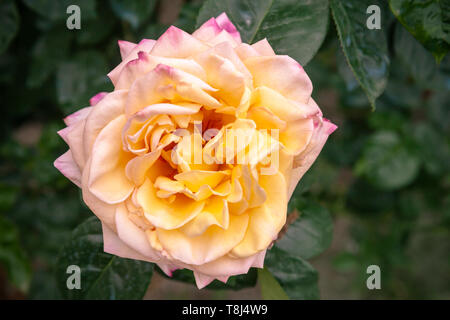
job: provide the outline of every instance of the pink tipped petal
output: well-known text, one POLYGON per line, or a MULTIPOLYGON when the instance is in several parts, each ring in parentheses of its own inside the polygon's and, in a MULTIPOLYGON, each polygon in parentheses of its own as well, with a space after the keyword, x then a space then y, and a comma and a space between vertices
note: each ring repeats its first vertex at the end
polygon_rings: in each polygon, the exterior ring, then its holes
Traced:
POLYGON ((98 93, 92 97, 89 101, 91 106, 94 106, 108 94, 107 92, 100 92, 98 93))
POLYGON ((230 276, 220 276, 222 277, 217 277, 217 281, 218 280, 226 284, 230 276))
POLYGON ((85 165, 86 159, 84 152, 83 141, 83 136, 86 119, 83 119, 70 126, 66 136, 65 135, 65 140, 69 146, 72 153, 73 158, 82 171, 85 165))
POLYGON ((323 118, 323 121, 328 123, 327 126, 328 126, 327 133, 329 135, 333 133, 338 127, 338 126, 332 123, 331 122, 331 121, 325 118, 323 118))
POLYGON ((126 58, 132 51, 137 45, 137 44, 128 41, 122 40, 118 40, 118 44, 120 49, 120 52, 122 60, 126 59, 126 58))
POLYGON ((328 120, 324 121, 320 118, 315 119, 315 125, 316 127, 314 131, 311 139, 308 145, 303 152, 294 158, 294 168, 292 171, 290 184, 289 186, 288 199, 290 198, 297 184, 304 174, 311 166, 321 151, 330 134, 335 130, 336 130, 337 126, 332 123, 328 120))
POLYGON ((180 268, 173 264, 168 262, 167 259, 162 259, 164 260, 159 261, 156 263, 161 270, 169 277, 172 277, 174 271, 175 271, 180 268))
POLYGON ((260 55, 265 56, 274 56, 275 54, 274 50, 272 48, 266 38, 263 39, 251 45, 260 55))
POLYGON ((109 73, 108 72, 108 76, 114 85, 115 87, 117 82, 117 81, 122 70, 127 64, 130 61, 138 58, 138 53, 141 51, 149 53, 157 41, 153 40, 147 39, 144 39, 139 42, 139 44, 134 47, 124 60, 109 73))
POLYGON ((57 132, 58 135, 68 144, 67 136, 70 130, 70 127, 66 127, 62 129, 57 132))
POLYGON ((81 188, 81 173, 79 168, 75 162, 72 157, 72 153, 69 149, 68 151, 55 160, 54 165, 63 175, 79 187, 81 188))
POLYGON ((217 35, 222 31, 222 29, 217 23, 215 18, 211 18, 203 24, 200 28, 195 31, 192 35, 193 36, 198 39, 206 42, 208 41, 217 35))
POLYGON ((194 271, 194 276, 198 289, 201 289, 205 287, 212 282, 215 278, 194 271))
POLYGON ((221 14, 216 18, 216 20, 217 24, 226 31, 239 43, 241 43, 241 38, 239 33, 234 25, 228 17, 225 12, 221 14))
POLYGON ((208 49, 208 47, 199 40, 191 35, 176 27, 170 26, 166 31, 156 42, 153 48, 150 53, 156 56, 178 58, 186 58, 208 49))
POLYGON ((126 90, 115 90, 104 97, 92 110, 86 120, 83 137, 84 141, 84 153, 88 158, 91 154, 92 148, 97 137, 101 130, 111 121, 120 115, 124 113, 124 107, 128 91, 126 90))
POLYGON ((294 100, 301 103, 307 104, 311 95, 313 87, 311 82, 308 76, 301 66, 293 59, 288 56, 282 55, 276 56, 268 56, 252 57, 243 61, 254 77, 254 81, 255 87, 262 86, 268 87, 284 95, 286 98, 294 100))
POLYGON ((260 262, 261 256, 264 257, 266 251, 262 251, 251 256, 244 258, 233 258, 227 255, 215 260, 205 264, 201 265, 195 266, 195 271, 212 277, 233 276, 233 275, 246 274, 253 265, 255 261, 260 262))
POLYGON ((252 265, 252 267, 259 268, 263 268, 264 266, 264 261, 267 249, 257 254, 254 261, 252 265))
POLYGON ((65 124, 68 126, 70 126, 81 120, 85 119, 88 115, 90 112, 92 107, 85 107, 69 115, 65 118, 64 119, 65 124))

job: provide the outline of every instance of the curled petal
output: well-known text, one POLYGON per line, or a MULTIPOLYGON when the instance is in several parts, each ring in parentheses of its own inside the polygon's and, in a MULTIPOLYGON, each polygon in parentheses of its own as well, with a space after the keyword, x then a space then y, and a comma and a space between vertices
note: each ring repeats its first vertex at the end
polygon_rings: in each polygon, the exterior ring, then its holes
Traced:
POLYGON ((152 49, 156 42, 155 40, 148 39, 144 39, 140 41, 138 45, 137 45, 131 50, 123 61, 109 73, 108 72, 108 76, 114 85, 115 87, 118 80, 120 74, 122 70, 127 64, 129 62, 134 59, 138 58, 138 53, 141 51, 145 52, 149 52, 152 49))
POLYGON ((153 184, 148 178, 138 190, 136 195, 138 204, 143 208, 145 216, 149 222, 158 228, 169 230, 177 229, 193 219, 204 207, 204 201, 194 201, 183 195, 178 195, 172 203, 168 203, 163 199, 158 198, 153 184))

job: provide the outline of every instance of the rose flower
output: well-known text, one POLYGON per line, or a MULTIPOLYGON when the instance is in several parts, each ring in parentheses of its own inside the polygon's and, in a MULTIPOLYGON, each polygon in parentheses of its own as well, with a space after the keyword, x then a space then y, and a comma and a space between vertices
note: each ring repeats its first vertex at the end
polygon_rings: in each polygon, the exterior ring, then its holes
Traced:
POLYGON ((337 128, 323 117, 320 109, 311 97, 312 83, 301 66, 289 56, 276 55, 266 39, 250 45, 241 42, 240 34, 224 13, 207 21, 191 35, 172 26, 157 40, 144 39, 137 44, 119 40, 122 62, 108 74, 114 86, 114 92, 97 94, 90 101, 91 105, 64 118, 67 127, 58 132, 69 146, 69 150, 56 160, 54 165, 69 179, 82 189, 83 200, 102 222, 105 252, 122 257, 155 262, 169 277, 175 269, 187 268, 193 270, 198 287, 202 288, 215 279, 225 282, 230 276, 247 273, 250 267, 262 267, 266 251, 277 237, 286 220, 288 201, 297 183, 318 155, 329 135, 337 128))

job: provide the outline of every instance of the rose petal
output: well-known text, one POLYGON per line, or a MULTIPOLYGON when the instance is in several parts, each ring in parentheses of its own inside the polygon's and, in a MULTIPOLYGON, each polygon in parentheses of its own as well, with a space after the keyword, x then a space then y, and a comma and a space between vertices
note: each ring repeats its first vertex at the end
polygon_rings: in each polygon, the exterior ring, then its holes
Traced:
POLYGON ((70 150, 69 150, 55 160, 54 165, 62 174, 79 187, 81 188, 81 173, 79 168, 73 159, 72 154, 70 150))
POLYGON ((121 133, 126 121, 125 115, 121 115, 109 123, 99 134, 94 144, 92 151, 92 158, 89 176, 89 190, 102 201, 111 204, 120 203, 129 197, 134 187, 133 183, 125 176, 125 168, 130 156, 123 151, 122 144, 121 133))

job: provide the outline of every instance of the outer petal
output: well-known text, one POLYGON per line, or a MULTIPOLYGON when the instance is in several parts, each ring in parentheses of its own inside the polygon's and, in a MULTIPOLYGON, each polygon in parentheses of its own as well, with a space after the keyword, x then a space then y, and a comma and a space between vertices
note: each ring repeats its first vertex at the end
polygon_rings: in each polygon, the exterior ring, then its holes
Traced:
POLYGON ((337 126, 325 119, 319 119, 321 118, 315 120, 315 125, 317 126, 314 132, 310 142, 304 151, 300 154, 294 158, 294 168, 292 172, 291 177, 290 185, 288 191, 288 199, 290 198, 298 182, 304 174, 311 166, 319 154, 323 147, 330 134, 335 130, 336 130, 337 126))
POLYGON ((138 58, 138 52, 142 51, 147 52, 148 52, 152 49, 156 42, 155 40, 145 39, 144 39, 139 42, 139 44, 134 47, 129 53, 123 61, 109 73, 108 72, 108 77, 110 78, 114 85, 115 86, 117 82, 119 76, 122 70, 126 65, 128 62, 137 58, 138 58))
POLYGON ((122 202, 130 195, 133 190, 134 186, 130 180, 128 180, 125 174, 125 168, 126 164, 129 159, 129 155, 124 152, 122 148, 122 144, 121 133, 126 121, 125 115, 121 115, 109 123, 100 133, 97 138, 92 151, 92 159, 89 177, 89 190, 100 199, 105 202, 112 204, 122 202))
POLYGON ((127 90, 117 90, 119 91, 114 91, 106 95, 92 110, 86 120, 86 123, 84 127, 83 141, 84 145, 84 154, 89 157, 96 138, 102 129, 111 121, 120 115, 124 113, 125 103, 127 95, 127 90))
POLYGON ((148 106, 164 102, 175 98, 177 93, 188 100, 202 104, 212 104, 221 106, 216 100, 203 90, 216 91, 216 90, 200 79, 181 70, 177 69, 161 64, 160 63, 157 67, 143 77, 136 80, 130 88, 128 98, 126 104, 126 111, 127 115, 132 115, 137 112, 148 106))
POLYGON ((105 97, 108 93, 106 92, 100 92, 98 93, 92 97, 89 101, 91 106, 94 106, 105 97))
POLYGON ((131 53, 134 48, 136 48, 137 44, 128 41, 120 40, 119 39, 118 43, 122 60, 126 59, 127 56, 131 53))
POLYGON ((81 187, 81 173, 79 168, 75 162, 72 157, 72 153, 69 149, 68 151, 55 160, 54 165, 62 174, 79 187, 81 187))
POLYGON ((215 18, 210 18, 209 20, 202 24, 202 26, 193 33, 192 36, 202 41, 206 42, 208 41, 217 35, 223 30, 218 24, 215 18))
POLYGON ((233 258, 228 255, 226 255, 218 259, 202 265, 196 266, 193 268, 195 273, 199 273, 213 277, 218 278, 216 277, 230 276, 248 273, 248 270, 252 267, 261 267, 261 261, 263 261, 265 256, 266 250, 264 250, 252 256, 244 258, 233 258))
POLYGON ((128 211, 125 205, 123 204, 118 206, 116 211, 115 218, 117 233, 119 237, 123 242, 148 259, 153 261, 157 261, 161 258, 156 251, 151 247, 146 235, 144 231, 135 225, 128 217, 128 211))
POLYGON ((177 58, 187 58, 194 55, 199 52, 205 51, 208 47, 200 41, 194 37, 180 29, 174 26, 170 26, 166 31, 157 41, 154 46, 150 53, 156 56, 168 57, 177 58))
POLYGON ((116 255, 120 257, 151 262, 155 262, 144 256, 138 252, 132 249, 128 246, 118 237, 116 233, 111 230, 105 223, 102 223, 102 229, 104 245, 104 251, 111 254, 116 255))
POLYGON ((263 39, 251 45, 260 55, 265 56, 274 56, 275 54, 274 50, 272 48, 266 38, 263 39))
POLYGON ((112 230, 116 230, 115 221, 115 217, 116 205, 112 205, 102 201, 95 196, 95 195, 91 193, 88 187, 89 176, 91 161, 91 159, 89 159, 86 164, 85 168, 82 174, 81 184, 82 194, 83 200, 86 204, 97 217, 112 230))
POLYGON ((300 64, 288 56, 279 55, 277 56, 268 56, 252 57, 243 61, 254 77, 254 83, 256 87, 262 86, 266 86, 277 91, 287 98, 303 103, 307 104, 312 92, 312 83, 300 64))
POLYGON ((224 11, 223 13, 219 15, 216 19, 217 24, 223 29, 229 33, 236 41, 240 43, 241 41, 240 33, 239 33, 234 25, 228 17, 224 11))
POLYGON ((87 120, 83 119, 71 125, 67 128, 67 132, 65 136, 65 140, 68 144, 72 152, 72 156, 75 161, 81 170, 83 170, 86 161, 86 157, 84 153, 83 138, 83 134, 86 121, 87 120))
POLYGON ((225 230, 215 225, 211 226, 201 235, 194 237, 189 237, 179 230, 167 230, 157 229, 158 237, 164 249, 174 258, 188 264, 199 265, 212 261, 223 256, 242 240, 247 229, 248 215, 244 214, 239 216, 231 216, 229 227, 225 230))
POLYGON ((142 51, 138 52, 138 58, 127 63, 121 72, 117 81, 115 89, 127 89, 137 80, 155 68, 159 64, 166 65, 181 70, 198 78, 202 79, 206 78, 205 72, 200 65, 197 64, 194 60, 188 59, 169 58, 154 56, 142 51))
POLYGON ((64 119, 65 124, 68 126, 70 126, 81 120, 86 118, 89 114, 92 108, 93 107, 85 107, 69 115, 65 118, 64 119))

